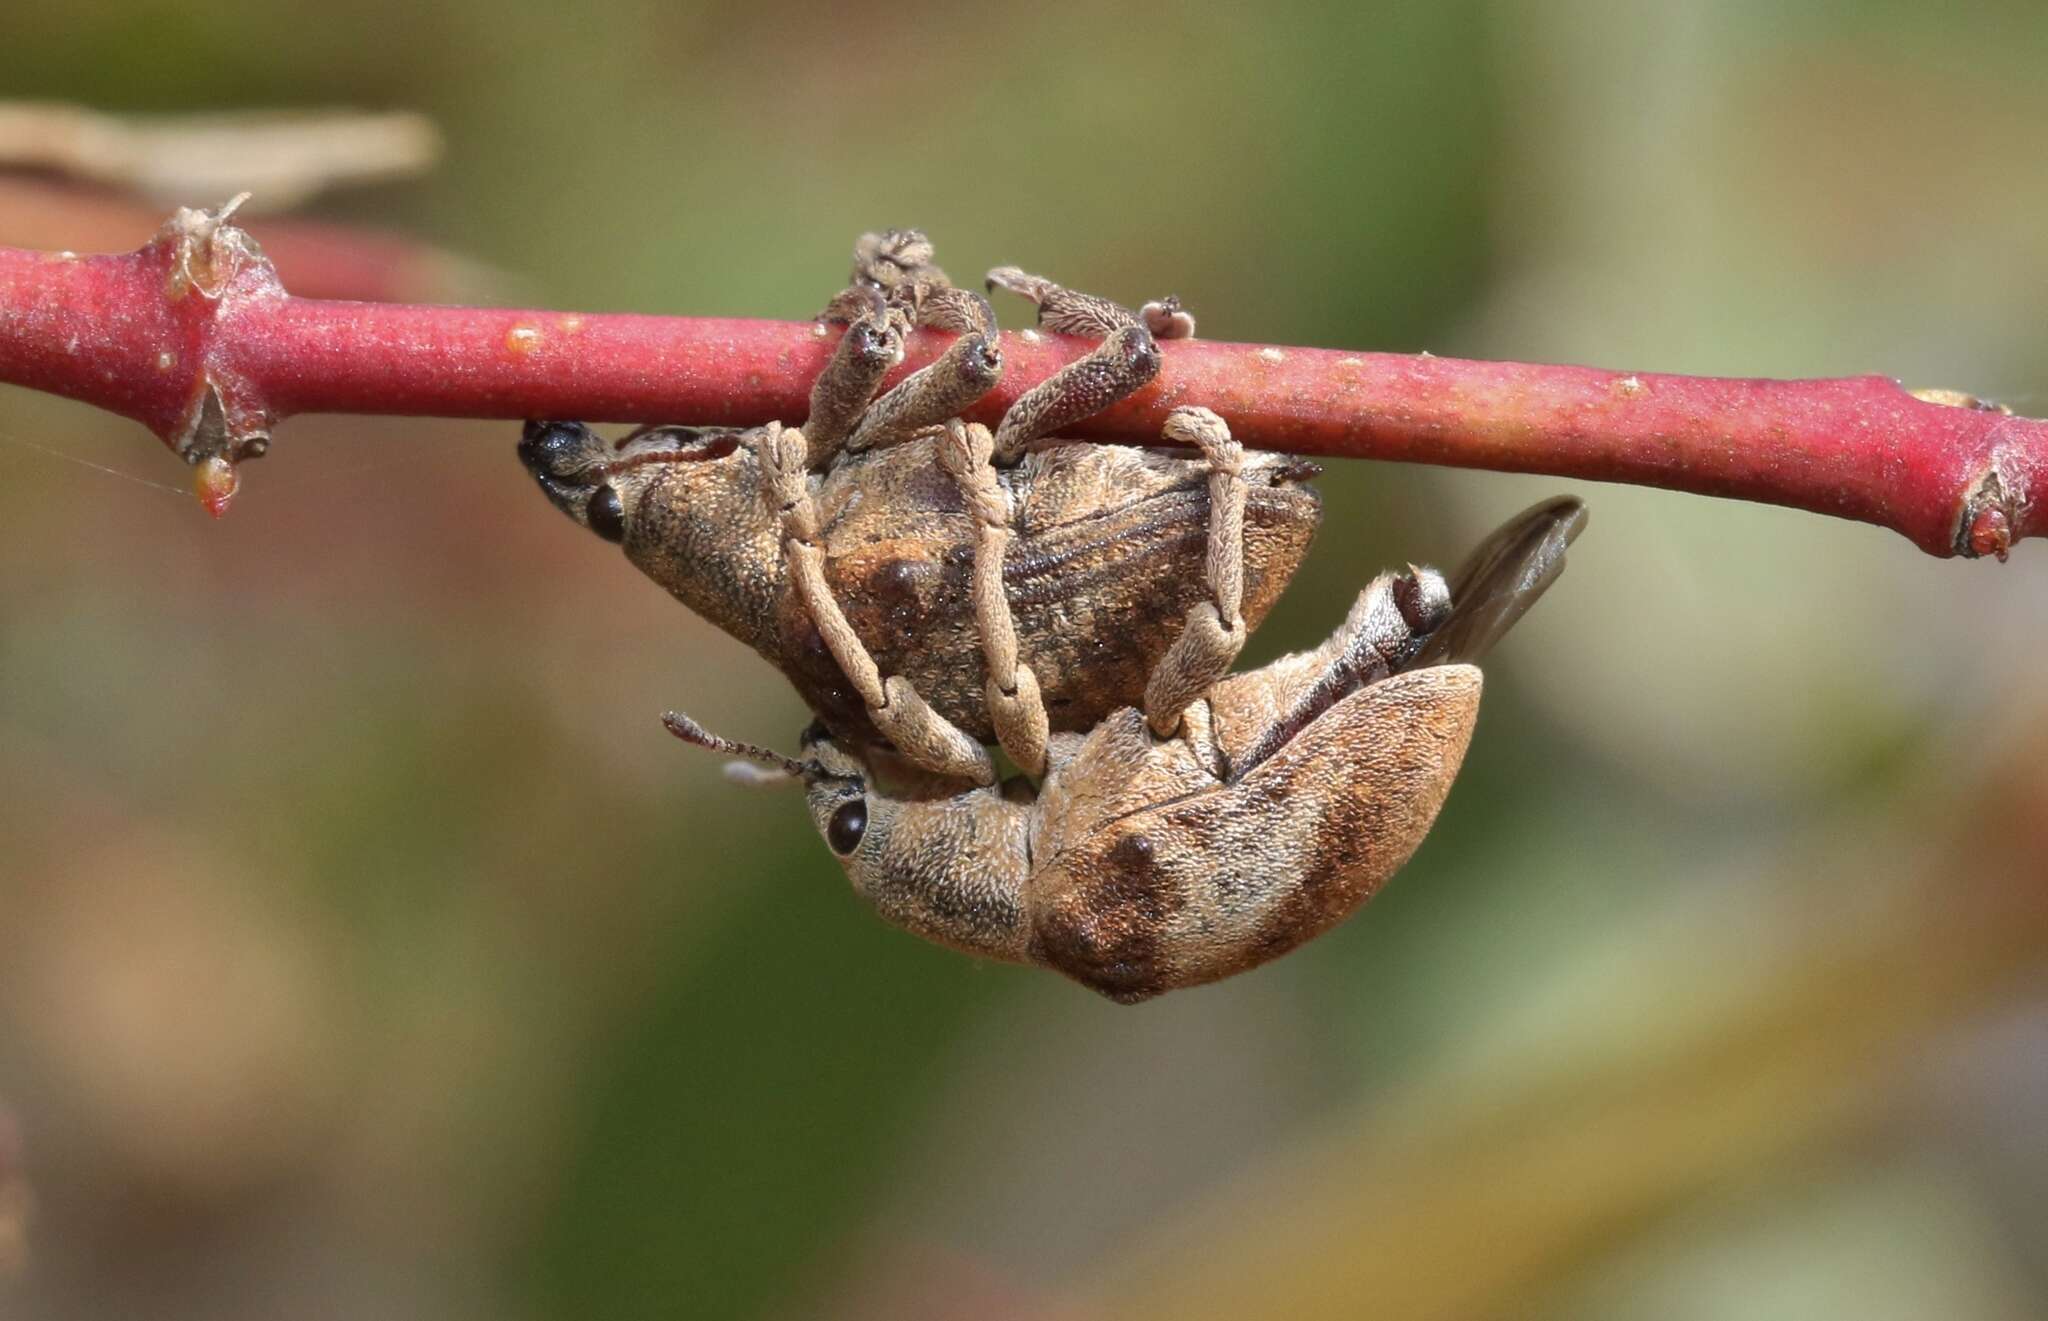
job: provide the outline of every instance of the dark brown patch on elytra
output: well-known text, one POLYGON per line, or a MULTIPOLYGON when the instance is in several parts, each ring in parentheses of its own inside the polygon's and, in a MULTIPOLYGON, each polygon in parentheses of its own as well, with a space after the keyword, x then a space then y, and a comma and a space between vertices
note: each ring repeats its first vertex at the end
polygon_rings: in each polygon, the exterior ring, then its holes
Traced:
POLYGON ((1105 906, 1106 890, 1097 887, 1092 893, 1093 902, 1079 902, 1083 896, 1073 895, 1041 912, 1033 925, 1032 958, 1115 1000, 1126 1002, 1147 998, 1166 989, 1158 961, 1162 932, 1157 921, 1140 917, 1134 904, 1113 902, 1105 906))
POLYGON ((1125 871, 1142 874, 1148 872, 1155 864, 1155 846, 1149 837, 1139 832, 1133 831, 1124 834, 1110 850, 1109 861, 1112 867, 1125 871))
POLYGON ((904 604, 916 601, 920 585, 933 574, 931 566, 904 559, 895 559, 875 571, 874 582, 876 594, 883 601, 892 604, 904 604))
POLYGON ((1155 938, 1170 915, 1184 905, 1183 897, 1160 866, 1155 841, 1139 831, 1127 831, 1108 850, 1101 865, 1083 885, 1092 900, 1092 907, 1119 926, 1155 938))

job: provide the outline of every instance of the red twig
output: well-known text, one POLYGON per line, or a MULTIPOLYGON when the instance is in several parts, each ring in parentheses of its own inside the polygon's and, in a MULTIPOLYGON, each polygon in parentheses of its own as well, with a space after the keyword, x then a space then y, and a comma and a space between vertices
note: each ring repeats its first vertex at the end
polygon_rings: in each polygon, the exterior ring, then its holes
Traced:
MULTIPOLYGON (((809 323, 584 314, 325 301, 288 296, 259 250, 221 214, 184 211, 138 252, 94 258, 0 248, 0 379, 92 403, 142 421, 200 470, 200 493, 218 513, 233 492, 233 462, 262 452, 277 421, 302 411, 748 425, 805 415, 808 385, 828 354, 830 334, 809 323)), ((1168 410, 1184 401, 1214 407, 1249 446, 1321 455, 1404 460, 1637 484, 1780 504, 1893 528, 1933 555, 2003 555, 2013 541, 2048 530, 2048 425, 1943 392, 1910 393, 1884 377, 1794 381, 1720 379, 1197 341, 1168 342, 1157 382, 1073 431, 1102 441, 1151 442, 1168 410)), ((1020 392, 1088 349, 1086 343, 1028 332, 1006 336, 1003 383, 976 411, 992 421, 1020 392)), ((906 373, 944 347, 943 335, 914 336, 906 373)))

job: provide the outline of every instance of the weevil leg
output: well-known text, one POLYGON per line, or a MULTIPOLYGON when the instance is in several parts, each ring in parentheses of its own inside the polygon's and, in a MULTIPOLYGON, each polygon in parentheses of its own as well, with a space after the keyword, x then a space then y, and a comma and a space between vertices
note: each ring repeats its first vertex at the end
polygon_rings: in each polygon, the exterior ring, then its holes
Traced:
POLYGON ((980 312, 968 319, 974 327, 961 334, 940 357, 899 383, 866 409, 844 443, 849 453, 900 442, 954 418, 995 386, 1002 374, 1003 362, 998 337, 986 299, 970 290, 950 291, 979 305, 980 312))
POLYGON ((982 746, 932 709, 902 675, 882 676, 871 654, 852 629, 826 581, 817 512, 808 487, 807 443, 801 431, 772 423, 749 434, 760 460, 763 496, 781 528, 782 542, 798 597, 843 672, 859 694, 873 723, 909 761, 924 770, 986 786, 995 782, 994 766, 982 746))
POLYGON ((905 322, 878 288, 856 285, 840 294, 826 310, 824 320, 844 320, 848 326, 812 387, 809 414, 803 429, 808 448, 808 465, 814 469, 824 464, 848 442, 888 371, 902 361, 905 322))
POLYGON ((1410 666, 1429 635, 1441 626, 1451 613, 1451 596, 1443 576, 1433 569, 1411 565, 1406 572, 1379 575, 1361 592, 1343 624, 1323 646, 1296 661, 1308 661, 1306 665, 1278 662, 1256 675, 1243 676, 1244 682, 1265 684, 1262 704, 1272 719, 1232 757, 1231 778, 1243 777, 1289 742, 1315 718, 1348 695, 1410 666))
POLYGON ((956 287, 933 261, 934 247, 924 232, 913 229, 894 229, 862 235, 855 245, 851 286, 879 290, 915 325, 966 333, 977 331, 994 336, 995 324, 985 299, 972 291, 956 287))
POLYGON ((966 334, 979 333, 994 341, 997 331, 994 313, 986 297, 977 291, 946 284, 925 284, 917 285, 905 300, 906 311, 915 325, 966 334))
POLYGON ((848 322, 848 333, 813 389, 811 419, 805 424, 813 469, 842 449, 854 452, 903 441, 954 416, 995 386, 1003 366, 994 313, 981 293, 955 287, 932 261, 933 247, 921 230, 896 229, 862 235, 855 248, 851 284, 828 305, 822 318, 848 322), (911 327, 932 327, 961 335, 944 355, 876 399, 875 391, 886 372, 902 360, 902 334, 911 327), (885 361, 863 352, 859 337, 874 339, 885 330, 893 337, 893 354, 885 361))
POLYGON ((918 284, 951 284, 944 272, 933 263, 935 248, 923 231, 910 228, 894 228, 862 234, 856 242, 853 255, 852 279, 854 284, 870 286, 887 292, 918 284))
POLYGON ((921 230, 895 229, 862 235, 855 245, 850 285, 826 305, 821 321, 846 323, 848 329, 813 387, 810 414, 805 426, 812 468, 820 467, 843 447, 857 450, 899 439, 958 411, 995 384, 1001 365, 993 313, 981 294, 956 288, 932 261, 933 247, 921 230), (875 395, 885 374, 903 360, 903 334, 916 325, 984 335, 984 343, 959 346, 876 401, 875 395))
MULTIPOLYGON (((995 462, 1008 465, 1020 458, 1029 442, 1106 409, 1151 381, 1159 373, 1160 357, 1151 322, 1172 330, 1181 314, 1176 301, 1168 312, 1163 304, 1148 304, 1146 319, 1108 299, 1081 293, 1010 266, 989 271, 988 286, 1018 293, 1038 305, 1040 325, 1056 333, 1104 337, 1101 346, 1085 357, 1072 363, 1020 397, 1002 417, 995 435, 995 462)), ((1190 331, 1193 318, 1185 318, 1190 331)))
POLYGON ((1241 612, 1244 580, 1244 522, 1247 488, 1243 475, 1243 446, 1232 438, 1222 418, 1207 408, 1183 407, 1170 413, 1163 428, 1166 439, 1198 447, 1209 467, 1210 518, 1204 576, 1211 598, 1190 607, 1183 632, 1157 664, 1148 681, 1145 703, 1148 724, 1157 737, 1170 737, 1181 725, 1184 712, 1230 670, 1246 639, 1247 629, 1241 612))
POLYGON ((1195 332, 1195 320, 1175 295, 1146 302, 1135 314, 1114 300, 1069 289, 1043 277, 1032 275, 1016 267, 1006 266, 989 270, 986 280, 988 289, 1002 288, 1026 298, 1038 306, 1040 326, 1057 333, 1089 337, 1110 335, 1131 324, 1144 325, 1158 339, 1191 338, 1195 332))
POLYGON ((1024 297, 1037 306, 1039 325, 1054 333, 1093 338, 1107 337, 1128 326, 1145 324, 1137 315, 1113 300, 1067 288, 1049 279, 1027 273, 1016 267, 1004 266, 989 270, 986 279, 988 289, 1001 288, 1024 297))
POLYGON ((1587 509, 1577 497, 1559 496, 1539 502, 1508 521, 1477 546, 1449 581, 1435 570, 1411 565, 1406 573, 1384 574, 1369 584, 1336 634, 1315 652, 1278 661, 1256 674, 1234 677, 1225 701, 1256 731, 1235 755, 1234 774, 1242 776, 1290 741, 1306 725, 1352 691, 1402 672, 1477 661, 1549 588, 1563 572, 1568 547, 1586 525, 1587 509))
POLYGON ((976 623, 986 667, 985 696, 998 741, 1016 767, 1036 779, 1045 775, 1050 722, 1033 669, 1018 657, 1018 639, 1003 582, 1004 555, 1013 536, 1011 503, 992 468, 993 438, 987 427, 955 420, 949 423, 937 449, 942 463, 958 484, 976 529, 972 592, 976 623))

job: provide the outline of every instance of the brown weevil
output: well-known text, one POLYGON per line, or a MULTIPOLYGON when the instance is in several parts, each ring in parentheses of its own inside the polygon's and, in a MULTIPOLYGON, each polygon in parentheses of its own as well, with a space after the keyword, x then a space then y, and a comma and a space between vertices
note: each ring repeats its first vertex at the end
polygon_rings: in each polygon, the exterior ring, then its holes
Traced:
POLYGON ((1487 538, 1450 581, 1421 567, 1375 578, 1325 645, 1225 679, 1193 698, 1169 736, 1135 706, 1112 711, 1089 732, 1054 735, 1044 782, 924 793, 885 790, 867 760, 814 726, 796 759, 719 738, 678 713, 665 720, 686 741, 750 758, 804 784, 813 821, 859 892, 888 920, 922 937, 987 958, 1050 967, 1122 1003, 1227 977, 1282 955, 1347 917, 1405 863, 1432 825, 1461 763, 1476 721, 1482 682, 1475 662, 1555 580, 1586 517, 1582 502, 1561 496, 1532 507, 1487 538))
POLYGON ((862 238, 851 283, 824 315, 848 325, 813 389, 803 428, 647 427, 613 445, 578 423, 529 422, 519 454, 551 500, 574 520, 619 545, 642 572, 781 669, 840 744, 861 757, 901 757, 912 768, 982 785, 996 778, 984 743, 996 740, 1027 773, 1042 774, 1049 734, 1087 731, 1115 708, 1136 704, 1159 674, 1195 693, 1220 677, 1298 567, 1321 517, 1310 465, 1286 456, 1247 453, 1191 410, 1179 410, 1163 438, 1199 453, 1056 442, 1057 431, 1142 387, 1158 370, 1157 338, 1191 333, 1193 321, 1171 298, 1131 310, 1007 267, 990 272, 990 283, 1034 300, 1047 329, 1100 338, 1099 348, 1020 397, 993 431, 959 424, 956 414, 1000 378, 1000 342, 986 298, 947 282, 921 233, 897 230, 862 238), (953 330, 960 336, 937 361, 875 398, 912 324, 953 330))

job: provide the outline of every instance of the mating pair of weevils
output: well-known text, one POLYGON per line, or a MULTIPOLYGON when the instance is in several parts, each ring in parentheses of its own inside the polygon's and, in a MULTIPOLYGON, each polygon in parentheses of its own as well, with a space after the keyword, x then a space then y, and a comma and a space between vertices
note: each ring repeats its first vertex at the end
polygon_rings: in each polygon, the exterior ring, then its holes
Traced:
POLYGON ((718 737, 679 713, 666 722, 681 739, 746 758, 747 778, 802 783, 815 824, 859 891, 892 923, 970 954, 1052 967, 1120 1002, 1219 979, 1277 957, 1345 918, 1405 862, 1433 823, 1470 741, 1482 683, 1474 662, 1553 582, 1586 515, 1577 499, 1550 499, 1496 530, 1452 579, 1416 566, 1375 578, 1325 645, 1237 675, 1229 667, 1300 563, 1321 515, 1311 464, 1243 450, 1214 411, 1186 406, 1169 414, 1160 450, 1061 441, 1057 432, 1142 388, 1160 371, 1159 339, 1191 335, 1194 321, 1170 298, 1132 310, 1005 267, 987 282, 1033 300, 1045 330, 1099 339, 1099 347, 1018 398, 993 431, 959 416, 1001 376, 1001 340, 987 298, 947 281, 922 233, 897 230, 861 238, 850 285, 822 315, 846 328, 814 386, 803 428, 647 427, 611 444, 577 423, 528 423, 519 453, 552 501, 683 601, 780 667, 817 715, 795 758, 718 737), (958 335, 940 358, 877 396, 914 326, 958 335), (1021 774, 1002 781, 984 744, 993 739, 1021 774))

